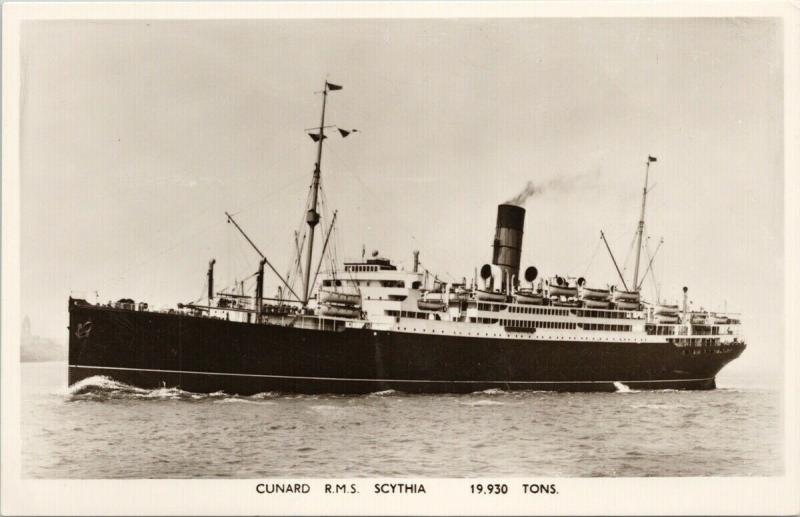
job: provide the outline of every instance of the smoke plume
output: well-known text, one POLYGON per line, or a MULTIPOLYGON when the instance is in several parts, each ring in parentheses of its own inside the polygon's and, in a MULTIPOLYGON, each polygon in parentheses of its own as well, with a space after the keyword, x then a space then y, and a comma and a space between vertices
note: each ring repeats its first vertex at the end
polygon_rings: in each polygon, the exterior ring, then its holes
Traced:
POLYGON ((535 194, 541 192, 541 188, 537 187, 532 181, 528 181, 522 190, 512 198, 504 203, 509 204, 520 206, 524 205, 527 199, 535 194))
POLYGON ((505 203, 519 206, 523 206, 531 196, 540 194, 548 191, 567 192, 583 186, 588 186, 592 179, 597 179, 598 173, 584 173, 570 176, 558 176, 539 184, 535 184, 531 181, 528 181, 521 191, 507 201, 505 203))

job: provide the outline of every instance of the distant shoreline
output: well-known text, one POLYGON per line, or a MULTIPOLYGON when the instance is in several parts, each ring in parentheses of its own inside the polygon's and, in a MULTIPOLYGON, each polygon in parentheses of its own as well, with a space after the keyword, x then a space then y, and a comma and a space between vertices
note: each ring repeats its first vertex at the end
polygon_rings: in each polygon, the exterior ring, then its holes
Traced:
POLYGON ((20 348, 20 358, 21 362, 37 362, 60 361, 66 361, 68 356, 66 345, 53 340, 36 336, 30 336, 23 339, 20 348))

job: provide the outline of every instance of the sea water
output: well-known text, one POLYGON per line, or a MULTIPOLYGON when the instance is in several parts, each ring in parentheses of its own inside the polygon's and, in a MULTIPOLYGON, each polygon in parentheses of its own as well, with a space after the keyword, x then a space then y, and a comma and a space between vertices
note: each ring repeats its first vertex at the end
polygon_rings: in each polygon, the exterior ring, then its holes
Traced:
POLYGON ((67 388, 65 363, 27 363, 22 365, 22 476, 30 478, 246 478, 281 477, 465 477, 714 476, 758 476, 783 474, 780 393, 760 387, 725 386, 713 391, 636 391, 620 385, 616 393, 573 393, 484 391, 465 395, 410 395, 389 391, 360 396, 261 394, 246 397, 228 393, 196 394, 172 388, 144 390, 96 376, 67 388))

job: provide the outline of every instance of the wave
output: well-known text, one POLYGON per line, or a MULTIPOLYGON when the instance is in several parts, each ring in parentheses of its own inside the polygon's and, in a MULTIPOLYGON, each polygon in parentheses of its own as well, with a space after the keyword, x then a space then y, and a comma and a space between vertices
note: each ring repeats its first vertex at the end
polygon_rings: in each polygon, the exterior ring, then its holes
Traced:
POLYGON ((277 398, 282 396, 282 394, 278 392, 260 392, 262 393, 257 393, 248 397, 248 398, 253 399, 268 399, 277 398))
POLYGON ((615 381, 617 382, 613 382, 613 384, 616 390, 616 393, 638 393, 641 391, 637 390, 634 390, 625 384, 621 382, 615 381))
MULTIPOLYGON (((92 400, 97 401, 119 399, 154 400, 184 400, 189 401, 220 400, 229 402, 264 401, 274 399, 328 400, 354 397, 346 395, 313 395, 284 393, 271 391, 245 396, 219 391, 207 394, 191 392, 175 387, 163 387, 147 389, 126 384, 106 376, 92 376, 75 383, 66 390, 66 395, 69 400, 92 400)), ((510 400, 545 394, 555 396, 565 396, 557 391, 535 390, 518 390, 507 391, 498 387, 470 393, 465 396, 471 399, 480 398, 476 405, 486 405, 501 404, 501 402, 493 403, 485 397, 510 400)), ((615 393, 683 393, 684 390, 669 389, 655 390, 635 390, 621 382, 614 382, 615 393)), ((372 392, 366 397, 407 397, 414 396, 393 389, 372 392)), ((737 393, 742 391, 735 388, 722 388, 715 391, 726 393, 737 393)), ((452 397, 454 394, 442 394, 441 396, 452 397)))
POLYGON ((66 395, 68 400, 75 401, 137 400, 168 400, 201 401, 210 400, 216 402, 256 402, 277 397, 281 394, 270 392, 259 393, 251 396, 241 396, 220 391, 206 394, 187 391, 176 387, 164 387, 148 389, 134 386, 123 383, 105 376, 91 376, 80 381, 67 388, 66 395))
POLYGON ((488 389, 481 391, 474 392, 471 394, 476 395, 505 395, 510 393, 500 388, 490 388, 492 389, 488 389))
POLYGON ((392 389, 388 389, 388 390, 379 391, 375 392, 369 394, 369 396, 375 396, 379 397, 390 396, 400 395, 401 393, 396 390, 392 389))
POLYGON ((116 395, 120 396, 129 395, 145 395, 153 391, 140 388, 125 384, 105 376, 91 376, 80 381, 68 387, 67 394, 70 398, 94 398, 94 396, 109 395, 116 395))
POLYGON ((501 405, 505 405, 505 403, 500 401, 483 399, 475 401, 467 402, 463 402, 460 404, 474 407, 479 406, 488 406, 501 405))
POLYGON ((224 404, 231 403, 259 404, 274 404, 274 402, 268 401, 264 401, 264 399, 253 400, 248 397, 228 397, 212 401, 215 403, 220 403, 224 404))

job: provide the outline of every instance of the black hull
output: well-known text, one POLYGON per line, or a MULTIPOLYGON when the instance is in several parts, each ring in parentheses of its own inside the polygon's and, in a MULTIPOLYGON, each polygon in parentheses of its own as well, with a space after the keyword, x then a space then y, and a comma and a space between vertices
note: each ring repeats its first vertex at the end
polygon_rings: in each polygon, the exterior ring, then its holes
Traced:
POLYGON ((391 389, 408 393, 467 393, 489 389, 573 391, 616 391, 615 381, 634 389, 714 389, 716 372, 743 352, 743 343, 720 352, 690 355, 668 343, 556 342, 431 335, 352 329, 337 332, 252 324, 175 314, 129 311, 70 302, 69 384, 73 384, 85 378, 99 374, 143 388, 174 387, 197 393, 223 392, 244 395, 266 392, 362 394, 391 389))

